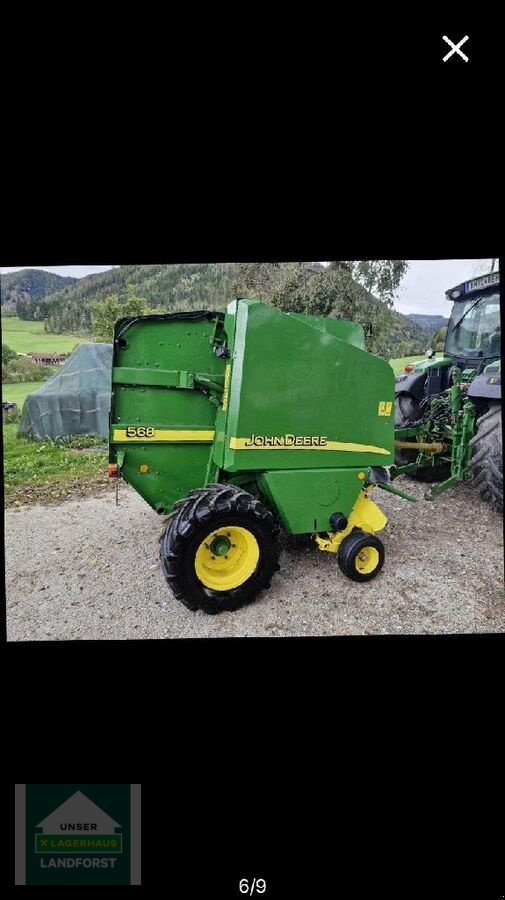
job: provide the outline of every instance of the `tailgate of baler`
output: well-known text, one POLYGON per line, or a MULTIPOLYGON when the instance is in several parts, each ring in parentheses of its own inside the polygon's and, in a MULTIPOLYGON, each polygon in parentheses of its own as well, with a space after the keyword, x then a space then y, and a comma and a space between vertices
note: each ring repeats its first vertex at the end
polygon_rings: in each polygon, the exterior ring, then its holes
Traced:
POLYGON ((123 319, 115 326, 110 421, 110 463, 117 463, 122 477, 135 488, 154 509, 161 513, 169 512, 176 500, 187 495, 190 490, 205 483, 211 462, 216 418, 224 383, 225 361, 216 352, 222 328, 223 314, 205 311, 123 319))

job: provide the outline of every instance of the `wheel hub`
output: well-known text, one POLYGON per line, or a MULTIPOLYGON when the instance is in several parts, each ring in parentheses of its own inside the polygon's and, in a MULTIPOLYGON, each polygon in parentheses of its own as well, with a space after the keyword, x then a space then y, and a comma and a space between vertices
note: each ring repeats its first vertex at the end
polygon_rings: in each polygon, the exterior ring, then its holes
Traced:
POLYGON ((363 574, 369 574, 376 568, 379 562, 379 555, 377 550, 373 547, 363 547, 355 559, 355 564, 357 571, 363 574))
POLYGON ((255 536, 246 528, 234 525, 230 525, 212 531, 198 547, 195 557, 195 571, 198 578, 205 586, 214 590, 231 590, 243 584, 254 572, 258 564, 260 553, 259 546, 255 536))
POLYGON ((210 552, 216 556, 225 556, 232 545, 227 535, 221 535, 215 534, 209 548, 210 552))

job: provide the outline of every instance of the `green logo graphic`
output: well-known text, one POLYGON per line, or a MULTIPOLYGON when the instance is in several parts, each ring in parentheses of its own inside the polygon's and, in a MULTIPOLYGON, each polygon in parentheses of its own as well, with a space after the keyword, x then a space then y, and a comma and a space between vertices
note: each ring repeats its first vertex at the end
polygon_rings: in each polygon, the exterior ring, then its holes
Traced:
POLYGON ((73 785, 30 785, 26 784, 26 884, 130 884, 130 785, 87 784, 73 785))

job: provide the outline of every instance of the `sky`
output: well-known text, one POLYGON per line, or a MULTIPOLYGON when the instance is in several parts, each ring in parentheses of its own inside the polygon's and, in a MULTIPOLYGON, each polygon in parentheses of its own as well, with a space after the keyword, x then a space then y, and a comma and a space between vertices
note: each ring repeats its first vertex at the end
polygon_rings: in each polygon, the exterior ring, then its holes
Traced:
MULTIPOLYGON (((449 259, 445 260, 411 260, 407 273, 401 285, 394 306, 402 314, 417 313, 449 315, 450 305, 445 298, 445 291, 464 281, 490 271, 491 259, 449 259)), ((0 273, 20 270, 24 268, 39 268, 65 276, 83 277, 87 275, 108 270, 114 266, 44 266, 0 267, 0 273)))
POLYGON ((394 305, 397 310, 406 315, 411 313, 426 314, 439 314, 448 318, 452 304, 445 299, 445 291, 467 280, 490 271, 492 259, 449 259, 447 260, 412 260, 398 292, 397 298, 394 305))

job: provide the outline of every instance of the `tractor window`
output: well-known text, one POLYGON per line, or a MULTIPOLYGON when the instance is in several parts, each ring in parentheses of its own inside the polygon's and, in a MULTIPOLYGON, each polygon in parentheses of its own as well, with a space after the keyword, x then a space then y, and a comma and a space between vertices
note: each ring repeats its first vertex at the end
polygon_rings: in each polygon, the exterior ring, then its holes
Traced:
POLYGON ((447 333, 446 352, 455 355, 472 358, 499 356, 501 347, 499 294, 491 294, 480 298, 475 297, 465 302, 455 303, 451 316, 447 333))

